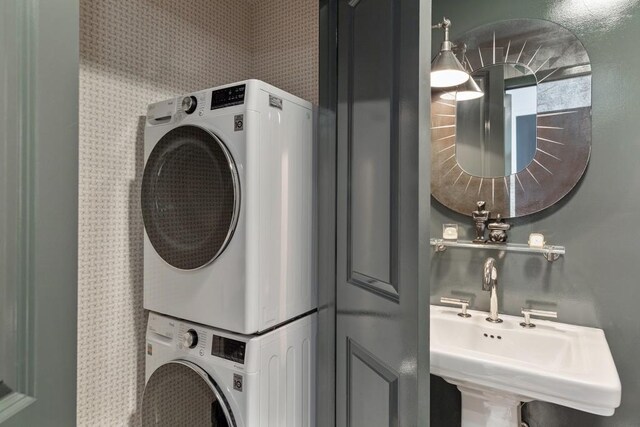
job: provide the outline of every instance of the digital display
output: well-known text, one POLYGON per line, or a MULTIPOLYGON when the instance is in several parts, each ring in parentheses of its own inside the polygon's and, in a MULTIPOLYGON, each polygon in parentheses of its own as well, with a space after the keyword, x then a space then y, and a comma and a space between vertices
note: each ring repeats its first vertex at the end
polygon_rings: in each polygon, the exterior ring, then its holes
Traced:
POLYGON ((239 363, 244 364, 246 343, 239 341, 214 335, 212 339, 212 346, 211 355, 219 357, 239 363))
POLYGON ((229 106, 240 105, 244 103, 245 93, 246 88, 244 84, 240 85, 212 91, 211 110, 227 107, 229 106))

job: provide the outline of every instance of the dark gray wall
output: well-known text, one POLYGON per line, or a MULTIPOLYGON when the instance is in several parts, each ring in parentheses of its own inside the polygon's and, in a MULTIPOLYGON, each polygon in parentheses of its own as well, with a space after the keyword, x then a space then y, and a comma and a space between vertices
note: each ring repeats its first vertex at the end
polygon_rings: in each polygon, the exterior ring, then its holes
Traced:
MULTIPOLYGON (((452 38, 474 27, 495 21, 514 18, 548 19, 561 24, 576 34, 584 44, 591 58, 593 74, 593 142, 591 162, 585 175, 574 191, 556 205, 538 214, 512 221, 511 241, 525 243, 530 232, 543 232, 551 244, 566 245, 567 255, 553 264, 539 256, 509 254, 497 263, 501 278, 499 296, 502 312, 517 315, 521 306, 530 303, 542 308, 557 306, 559 321, 604 328, 622 383, 622 404, 613 417, 599 417, 541 402, 527 404, 523 414, 531 427, 578 426, 639 426, 640 374, 637 361, 640 350, 640 329, 636 311, 640 298, 640 239, 638 215, 640 211, 640 102, 640 89, 638 43, 640 39, 640 4, 631 0, 546 0, 542 1, 502 0, 475 2, 460 0, 434 0, 433 18, 447 16, 453 20, 452 38)), ((479 290, 482 262, 491 253, 458 249, 431 256, 431 302, 436 304, 440 296, 462 292, 475 295, 474 308, 488 310, 488 294, 479 290)), ((432 379, 432 425, 440 427, 459 425, 460 410, 455 388, 437 379, 432 379)), ((443 222, 458 222, 469 237, 472 233, 471 218, 453 213, 432 199, 431 223, 433 236, 441 236, 443 222)), ((434 34, 434 45, 442 39, 434 34)))

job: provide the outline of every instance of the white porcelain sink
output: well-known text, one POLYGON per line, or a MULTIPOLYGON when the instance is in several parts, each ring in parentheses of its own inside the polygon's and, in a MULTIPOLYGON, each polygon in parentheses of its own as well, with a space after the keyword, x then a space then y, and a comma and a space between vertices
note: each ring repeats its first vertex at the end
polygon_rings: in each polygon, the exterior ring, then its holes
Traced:
POLYGON ((462 427, 488 427, 519 426, 521 402, 536 400, 546 401, 600 415, 612 415, 621 402, 621 383, 603 331, 599 329, 583 327, 536 319, 531 319, 537 326, 533 328, 521 328, 522 317, 502 315, 503 323, 486 322, 487 313, 469 309, 470 318, 458 317, 459 309, 432 305, 430 309, 430 358, 431 372, 458 386, 462 394, 462 427))

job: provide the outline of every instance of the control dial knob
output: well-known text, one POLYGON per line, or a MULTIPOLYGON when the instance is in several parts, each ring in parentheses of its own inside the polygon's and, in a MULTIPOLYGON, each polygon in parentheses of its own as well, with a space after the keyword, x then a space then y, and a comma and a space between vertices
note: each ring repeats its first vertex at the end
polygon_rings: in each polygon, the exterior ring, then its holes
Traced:
POLYGON ((198 335, 196 331, 192 329, 190 329, 184 333, 182 337, 182 346, 185 348, 194 348, 197 346, 198 342, 198 335))
POLYGON ((182 107, 183 111, 187 114, 191 114, 196 110, 197 106, 197 100, 195 96, 188 96, 183 98, 182 103, 182 107))

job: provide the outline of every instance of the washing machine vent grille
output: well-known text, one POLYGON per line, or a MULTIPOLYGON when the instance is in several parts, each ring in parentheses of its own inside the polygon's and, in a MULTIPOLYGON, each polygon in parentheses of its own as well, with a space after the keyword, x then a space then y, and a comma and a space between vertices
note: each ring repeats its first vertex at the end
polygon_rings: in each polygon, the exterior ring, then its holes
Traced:
POLYGON ((222 141, 215 135, 197 126, 182 126, 169 131, 153 149, 146 164, 142 186, 142 211, 145 228, 150 241, 156 251, 168 264, 183 270, 197 269, 213 261, 222 253, 232 237, 239 211, 239 182, 234 162, 222 141))

